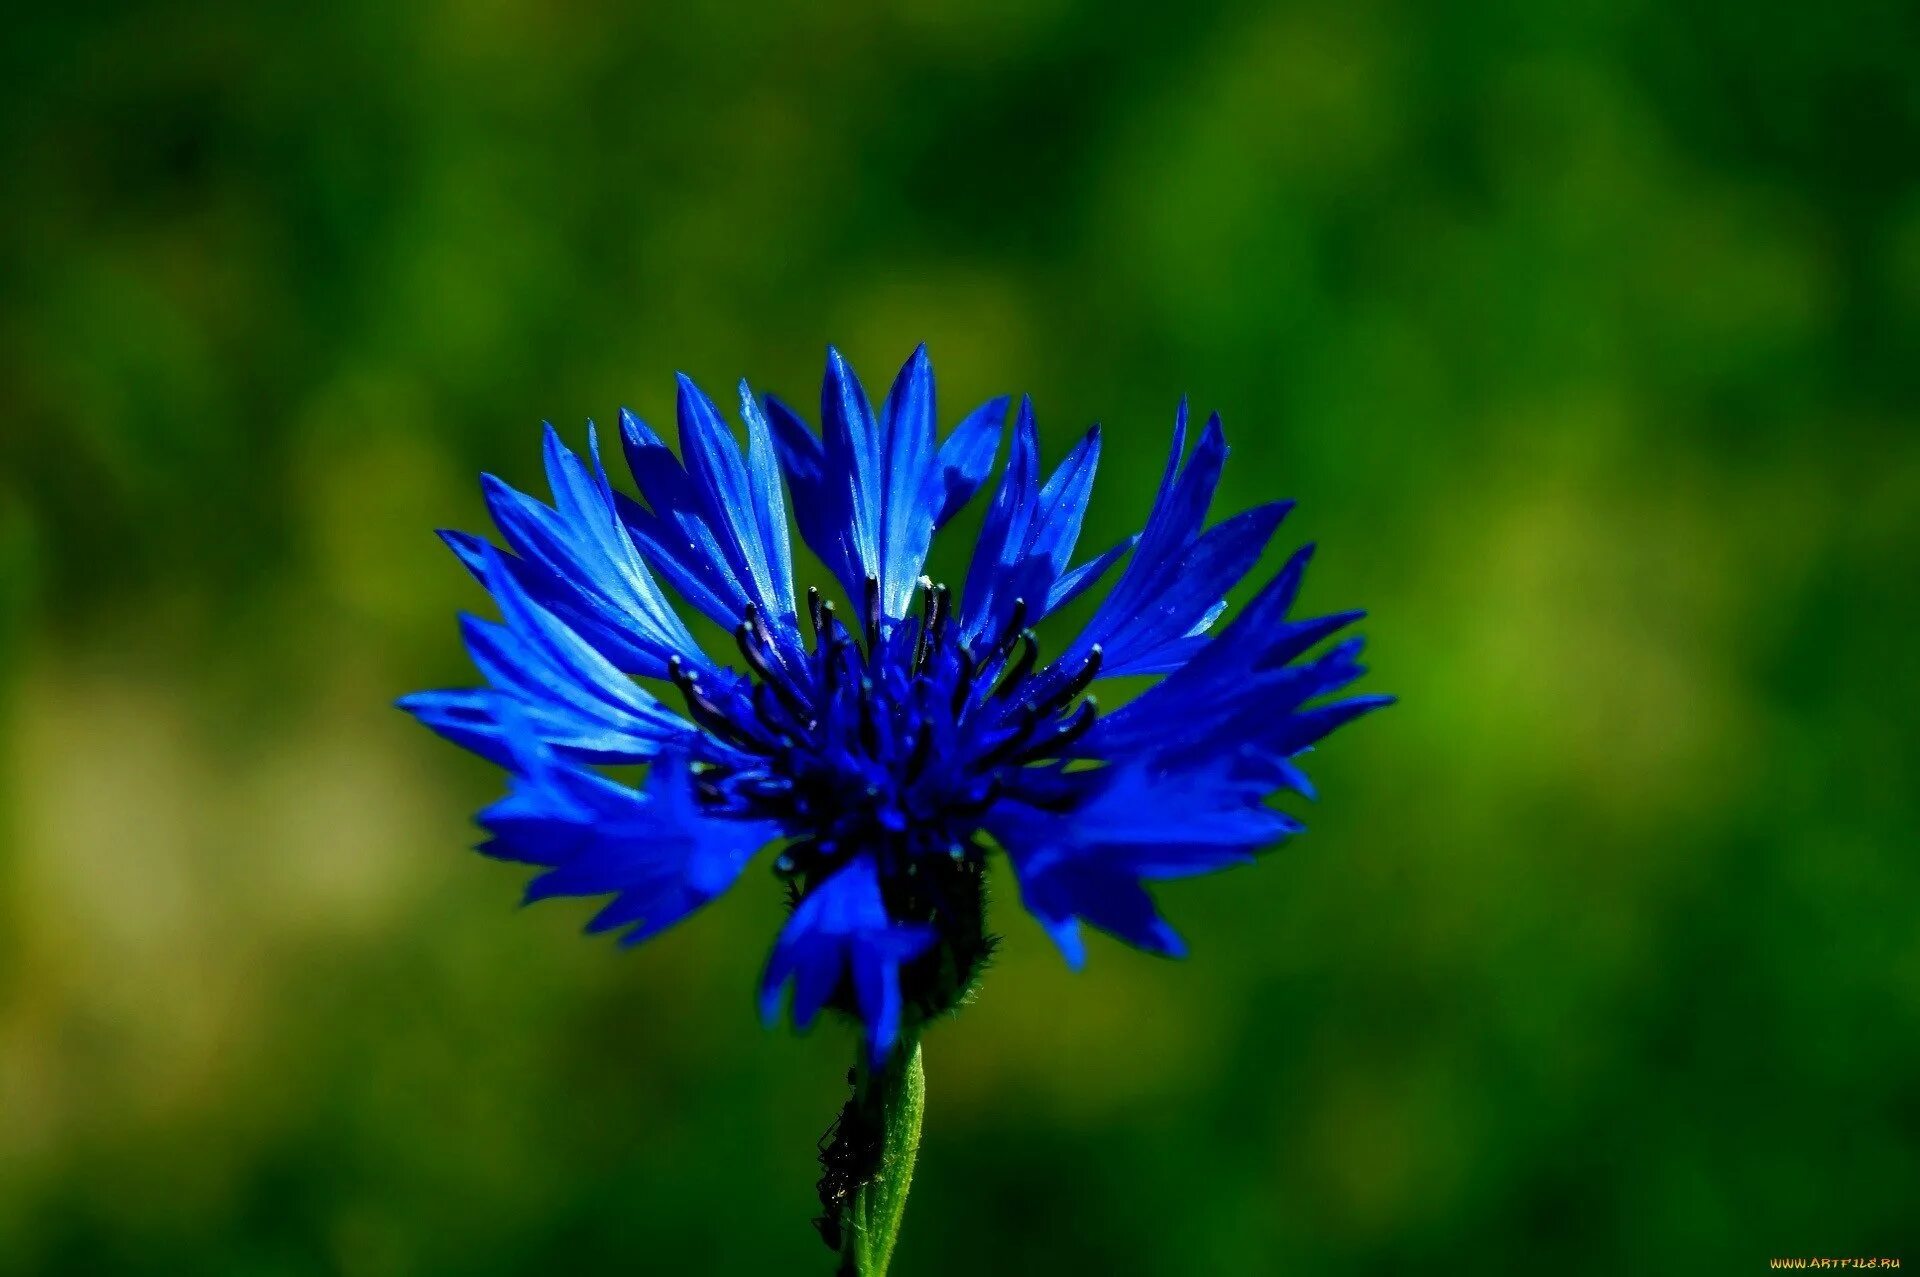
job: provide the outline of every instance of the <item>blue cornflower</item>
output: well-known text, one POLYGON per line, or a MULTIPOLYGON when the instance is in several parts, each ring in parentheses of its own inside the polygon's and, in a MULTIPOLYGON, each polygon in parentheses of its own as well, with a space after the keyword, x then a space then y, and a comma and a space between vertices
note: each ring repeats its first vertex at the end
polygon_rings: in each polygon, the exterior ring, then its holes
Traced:
POLYGON ((1239 865, 1302 827, 1268 801, 1281 790, 1313 795, 1297 759, 1314 741, 1390 697, 1326 698, 1360 676, 1358 638, 1309 654, 1361 613, 1289 619, 1311 548, 1298 551, 1237 617, 1210 638, 1228 592, 1255 565, 1291 503, 1272 502, 1205 526, 1227 448, 1216 416, 1189 453, 1186 405, 1144 530, 1076 565, 1073 560, 1102 442, 1092 428, 1043 481, 1032 405, 1021 401, 1008 457, 958 595, 922 576, 932 538, 990 477, 1009 403, 994 398, 937 439, 933 374, 923 346, 908 360, 876 414, 850 367, 830 351, 817 435, 786 405, 739 387, 745 454, 715 404, 683 375, 677 395, 681 458, 641 419, 623 411, 620 438, 642 501, 611 485, 590 424, 585 460, 545 432, 549 505, 488 476, 482 485, 506 549, 461 532, 442 534, 499 605, 500 621, 463 617, 464 636, 485 688, 417 693, 401 703, 434 730, 508 769, 510 794, 480 814, 490 854, 543 867, 526 895, 612 897, 587 925, 637 944, 724 893, 766 846, 794 904, 761 981, 762 1014, 776 1019, 788 986, 799 1026, 831 1004, 859 1016, 873 1061, 962 995, 988 955, 981 881, 991 849, 1009 856, 1024 904, 1075 967, 1083 961, 1082 922, 1155 953, 1184 951, 1142 884, 1239 865), (1032 629, 1126 560, 1080 635, 1047 660, 1032 629), (803 537, 839 585, 841 604, 796 583, 788 531, 789 500, 803 537), (736 649, 723 662, 698 646, 663 587, 732 634, 736 649), (1117 710, 1101 715, 1089 690, 1104 677, 1164 676, 1117 710), (641 789, 595 768, 650 763, 641 789))

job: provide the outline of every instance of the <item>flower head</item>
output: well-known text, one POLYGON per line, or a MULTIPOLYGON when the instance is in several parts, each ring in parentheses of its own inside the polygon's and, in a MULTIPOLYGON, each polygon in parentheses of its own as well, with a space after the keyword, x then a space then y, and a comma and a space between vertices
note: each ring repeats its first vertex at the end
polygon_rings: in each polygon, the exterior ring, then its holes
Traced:
POLYGON ((500 621, 463 617, 465 639, 486 687, 415 694, 401 704, 436 731, 508 770, 510 794, 481 813, 488 853, 542 867, 527 895, 611 897, 587 926, 638 943, 725 892, 764 846, 794 901, 761 983, 762 1013, 775 1019, 789 986, 797 1025, 831 1004, 858 1015, 877 1061, 908 1027, 953 1006, 988 954, 981 879, 990 850, 1010 857, 1025 906, 1077 967, 1083 921, 1145 950, 1183 952, 1143 884, 1237 865, 1302 828, 1268 801, 1279 791, 1313 794, 1297 757, 1327 732, 1391 698, 1326 699, 1361 675, 1358 638, 1313 651, 1362 614, 1289 617, 1310 550, 1302 550, 1216 635, 1227 593, 1254 567, 1290 504, 1275 502, 1205 525, 1227 449, 1217 416, 1189 450, 1184 403, 1157 496, 1140 534, 1074 564, 1102 440, 1094 427, 1043 480, 1032 405, 1019 405, 1010 451, 959 592, 922 575, 933 536, 990 478, 1009 404, 995 398, 937 437, 933 373, 923 347, 908 360, 876 414, 851 368, 830 351, 817 434, 781 402, 739 389, 745 453, 716 406, 685 376, 679 382, 680 457, 638 417, 622 412, 621 441, 641 500, 614 489, 590 424, 584 461, 546 429, 547 504, 486 476, 484 494, 506 548, 460 532, 443 535, 497 602, 500 621), (1054 656, 1044 654, 1034 628, 1126 561, 1085 628, 1054 656), (837 583, 838 602, 814 583, 797 592, 788 527, 789 502, 804 539, 837 583), (716 658, 696 643, 662 586, 733 634, 734 650, 716 658), (1120 708, 1102 715, 1092 692, 1101 678, 1163 676, 1120 708), (596 768, 650 763, 639 789, 596 768))

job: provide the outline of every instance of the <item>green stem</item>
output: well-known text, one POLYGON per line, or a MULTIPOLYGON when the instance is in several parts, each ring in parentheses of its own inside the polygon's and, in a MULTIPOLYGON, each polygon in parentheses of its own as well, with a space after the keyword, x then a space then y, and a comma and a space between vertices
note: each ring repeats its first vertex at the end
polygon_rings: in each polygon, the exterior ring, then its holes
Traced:
POLYGON ((878 1075, 862 1066, 857 1080, 854 1106, 874 1116, 881 1133, 880 1163, 874 1175, 855 1190, 844 1214, 840 1272, 858 1277, 885 1277, 902 1221, 921 1135, 924 1104, 924 1075, 919 1041, 903 1042, 878 1075))

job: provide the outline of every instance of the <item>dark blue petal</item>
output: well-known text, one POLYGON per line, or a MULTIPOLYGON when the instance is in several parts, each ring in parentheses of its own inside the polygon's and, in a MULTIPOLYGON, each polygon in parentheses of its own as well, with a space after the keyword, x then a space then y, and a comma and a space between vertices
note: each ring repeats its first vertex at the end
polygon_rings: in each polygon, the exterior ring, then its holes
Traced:
POLYGON ((1128 537, 1089 561, 1061 575, 1047 595, 1046 611, 1050 614, 1065 606, 1104 576, 1118 560, 1134 547, 1138 535, 1128 537))
POLYGON ((825 446, 793 409, 777 398, 768 394, 762 402, 782 468, 793 497, 794 510, 803 538, 838 581, 844 582, 855 576, 846 533, 848 486, 842 482, 828 486, 825 446))
POLYGON ((858 856, 823 882, 813 886, 794 909, 770 957, 761 985, 761 1014, 770 1023, 778 1017, 782 992, 790 981, 794 987, 793 1018, 803 1028, 848 977, 866 1029, 870 1057, 876 1065, 885 1058, 899 1031, 899 966, 927 951, 937 936, 931 927, 893 923, 889 918, 880 891, 877 868, 870 857, 858 856))
POLYGON ((1152 898, 1137 879, 1089 860, 1064 863, 1034 878, 1030 887, 1023 879, 1023 900, 1044 923, 1070 965, 1077 969, 1084 964, 1085 953, 1074 923, 1080 919, 1139 949, 1172 957, 1185 956, 1185 942, 1158 913, 1152 898))
POLYGON ((623 942, 634 943, 680 920, 730 887, 754 852, 779 833, 769 822, 718 818, 702 809, 695 798, 688 759, 676 751, 661 755, 652 768, 645 793, 563 763, 548 751, 529 724, 510 711, 503 726, 511 771, 509 796, 482 812, 479 821, 495 836, 485 849, 492 855, 547 867, 527 888, 528 902, 562 895, 615 896, 587 925, 591 932, 630 927, 623 942))
POLYGON ((1205 632, 1224 605, 1224 595, 1255 566, 1273 534, 1292 506, 1290 502, 1277 502, 1247 510, 1186 541, 1144 569, 1145 536, 1126 573, 1076 643, 1072 655, 1082 654, 1096 641, 1105 648, 1104 674, 1115 676, 1172 668, 1164 662, 1166 648, 1205 632), (1112 602, 1124 589, 1130 610, 1122 612, 1112 602))
POLYGON ((996 455, 1009 401, 1006 396, 998 396, 986 402, 965 417, 942 444, 939 453, 942 487, 941 504, 936 520, 936 527, 944 525, 970 501, 989 475, 996 455))
POLYGON ((1019 590, 1009 570, 1017 560, 1038 494, 1039 443, 1037 425, 1030 399, 1023 397, 1019 408, 1009 460, 983 524, 970 565, 961 602, 960 618, 962 632, 971 640, 998 633, 1006 624, 1019 590))
POLYGON ((1036 807, 1018 800, 1002 800, 986 817, 985 824, 1009 854, 1020 882, 1023 900, 1074 965, 1084 957, 1073 921, 1081 919, 1139 948, 1174 955, 1184 950, 1176 934, 1159 917, 1140 882, 1210 872, 1249 861, 1255 852, 1300 830, 1298 822, 1265 804, 1262 781, 1240 773, 1230 755, 1187 771, 1165 771, 1149 763, 1130 763, 1071 775, 1085 788, 1077 803, 1036 807))
MULTIPOLYGON (((1177 415, 1173 440, 1157 498, 1128 565, 1076 645, 1076 655, 1082 654, 1096 642, 1111 650, 1114 637, 1124 636, 1130 627, 1156 623, 1150 614, 1159 597, 1180 574, 1182 561, 1201 531, 1227 449, 1217 417, 1211 418, 1192 457, 1182 467, 1187 425, 1187 404, 1183 399, 1177 415)), ((1136 645, 1126 645, 1131 656, 1147 655, 1136 645)), ((1109 651, 1109 674, 1115 653, 1109 651)))

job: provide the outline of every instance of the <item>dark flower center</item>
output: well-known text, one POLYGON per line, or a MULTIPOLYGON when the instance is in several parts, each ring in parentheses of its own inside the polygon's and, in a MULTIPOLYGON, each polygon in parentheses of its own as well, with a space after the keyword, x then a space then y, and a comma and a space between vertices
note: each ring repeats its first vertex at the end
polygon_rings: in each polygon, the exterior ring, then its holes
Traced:
POLYGON ((948 588, 924 579, 920 614, 892 622, 881 616, 877 583, 869 581, 858 632, 845 625, 816 588, 807 591, 813 645, 782 639, 751 606, 734 634, 752 680, 726 674, 709 685, 677 663, 671 672, 692 716, 710 738, 699 781, 704 802, 723 811, 778 822, 791 839, 774 866, 802 892, 857 854, 874 858, 893 918, 978 930, 980 877, 985 849, 977 838, 978 819, 1004 792, 1040 803, 1060 790, 1070 746, 1093 724, 1098 707, 1082 694, 1100 669, 1098 646, 1070 670, 1038 665, 1039 647, 1022 600, 1015 600, 997 633, 974 644, 960 638, 948 588))

